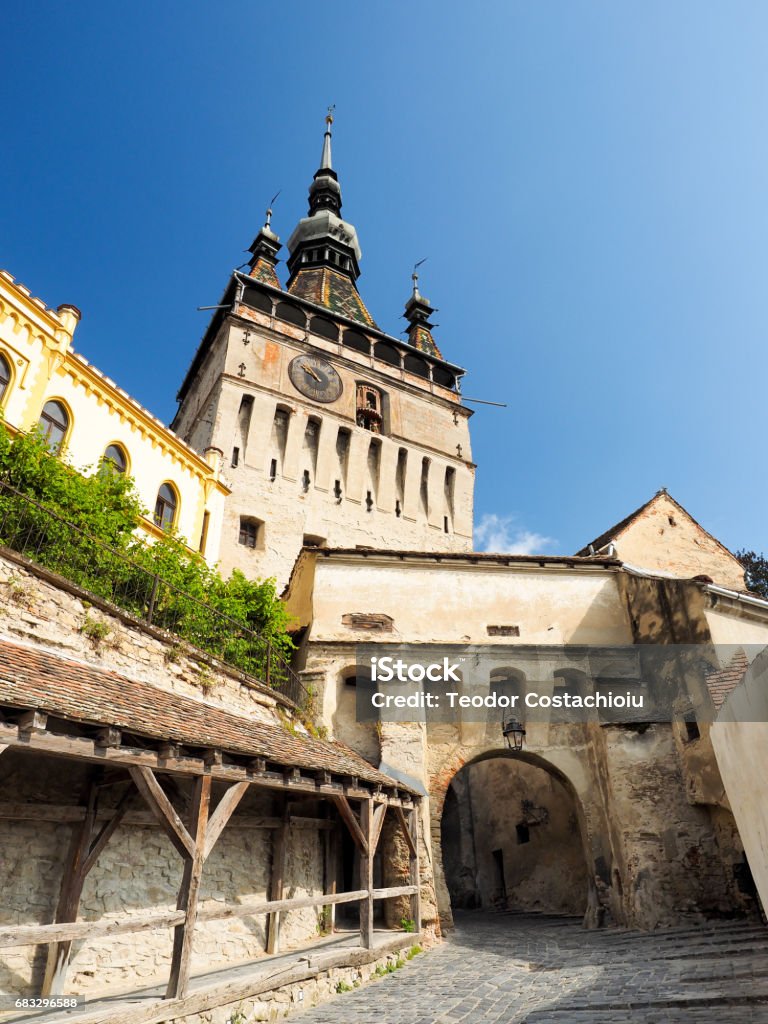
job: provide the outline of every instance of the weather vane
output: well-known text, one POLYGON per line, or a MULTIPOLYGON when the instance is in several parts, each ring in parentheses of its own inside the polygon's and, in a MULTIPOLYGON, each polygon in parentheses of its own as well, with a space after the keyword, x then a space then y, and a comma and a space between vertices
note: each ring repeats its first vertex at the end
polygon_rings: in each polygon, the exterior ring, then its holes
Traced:
POLYGON ((330 125, 334 123, 334 118, 335 104, 332 104, 327 107, 326 124, 330 125))
POLYGON ((272 208, 276 200, 281 193, 282 189, 279 189, 277 193, 273 196, 268 205, 266 212, 266 217, 265 228, 270 228, 272 214, 273 212, 272 208))
POLYGON ((412 275, 413 287, 414 296, 418 293, 418 284, 419 276, 417 270, 428 258, 427 256, 414 264, 412 275))

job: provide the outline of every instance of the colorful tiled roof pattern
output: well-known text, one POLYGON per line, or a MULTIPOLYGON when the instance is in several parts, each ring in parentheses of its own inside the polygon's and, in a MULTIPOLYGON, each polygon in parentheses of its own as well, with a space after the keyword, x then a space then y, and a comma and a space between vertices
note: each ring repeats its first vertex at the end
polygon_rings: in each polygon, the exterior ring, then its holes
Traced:
POLYGON ((432 356, 442 359, 442 355, 431 334, 431 331, 426 327, 420 324, 413 324, 409 331, 409 344, 423 352, 432 356))
POLYGON ((333 312, 344 316, 371 327, 377 327, 350 278, 330 268, 329 267, 300 269, 288 288, 290 293, 322 306, 333 312))
POLYGON ((259 257, 248 275, 254 279, 276 288, 282 287, 277 276, 274 265, 264 258, 259 257))
POLYGON ((0 641, 0 706, 37 710, 75 722, 114 726, 132 734, 191 746, 219 749, 225 752, 264 758, 272 763, 314 771, 323 770, 354 776, 373 784, 392 785, 393 781, 349 748, 341 744, 290 733, 282 728, 253 720, 112 672, 69 660, 39 649, 0 641))

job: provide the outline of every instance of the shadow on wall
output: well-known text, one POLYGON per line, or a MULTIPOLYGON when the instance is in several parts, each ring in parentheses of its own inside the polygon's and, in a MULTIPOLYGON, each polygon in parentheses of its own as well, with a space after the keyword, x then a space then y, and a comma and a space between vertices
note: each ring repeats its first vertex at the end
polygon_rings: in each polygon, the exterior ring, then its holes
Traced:
POLYGON ((470 764, 456 774, 447 792, 441 825, 443 862, 452 908, 493 908, 578 916, 584 916, 588 897, 588 879, 575 801, 562 783, 544 769, 506 756, 470 764))
MULTIPOLYGON (((359 669, 353 664, 340 672, 337 682, 336 707, 332 719, 332 726, 334 738, 355 750, 377 768, 381 761, 381 745, 376 723, 357 722, 356 704, 359 669)), ((370 682, 370 674, 364 681, 370 682)))

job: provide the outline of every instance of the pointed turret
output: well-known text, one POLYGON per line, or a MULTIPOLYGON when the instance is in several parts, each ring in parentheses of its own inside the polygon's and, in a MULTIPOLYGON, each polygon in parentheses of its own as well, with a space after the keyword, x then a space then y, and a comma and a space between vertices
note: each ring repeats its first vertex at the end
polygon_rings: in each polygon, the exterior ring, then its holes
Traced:
POLYGON ((282 247, 278 237, 271 229, 272 208, 268 208, 266 212, 266 221, 248 250, 253 254, 249 263, 250 269, 249 273, 251 277, 277 288, 281 287, 276 274, 275 268, 278 261, 277 254, 282 247))
POLYGON ((435 312, 435 308, 430 305, 429 300, 420 294, 418 286, 419 276, 415 267, 412 275, 413 287, 412 293, 405 306, 404 317, 409 322, 408 335, 408 343, 423 352, 441 359, 442 355, 433 338, 431 331, 434 326, 430 321, 430 316, 435 312))
POLYGON ((341 218, 342 198, 338 177, 332 165, 332 142, 333 108, 328 109, 320 165, 310 186, 308 215, 300 221, 288 241, 289 256, 287 264, 290 275, 287 287, 290 292, 364 324, 375 326, 357 290, 356 283, 360 270, 361 251, 355 227, 341 218))

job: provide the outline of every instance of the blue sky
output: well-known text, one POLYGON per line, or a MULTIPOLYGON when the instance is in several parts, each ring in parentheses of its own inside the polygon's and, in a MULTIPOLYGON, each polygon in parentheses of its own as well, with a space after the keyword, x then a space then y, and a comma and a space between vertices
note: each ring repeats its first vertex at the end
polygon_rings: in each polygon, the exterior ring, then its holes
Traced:
POLYGON ((469 368, 464 394, 509 404, 505 411, 479 405, 472 421, 481 545, 572 553, 664 486, 729 547, 768 548, 763 397, 768 327, 768 132, 768 6, 758 3, 489 1, 482 4, 419 2, 310 4, 241 2, 26 2, 4 11, 1 264, 50 305, 73 302, 84 312, 76 347, 161 418, 171 420, 178 388, 207 321, 194 307, 217 302, 232 268, 242 262, 270 197, 281 188, 272 224, 285 242, 305 209, 307 188, 320 154, 325 106, 336 103, 334 154, 343 189, 344 215, 356 225, 363 249, 361 293, 380 326, 397 335, 413 262, 427 256, 420 285, 439 309, 436 336, 446 358, 469 368))

